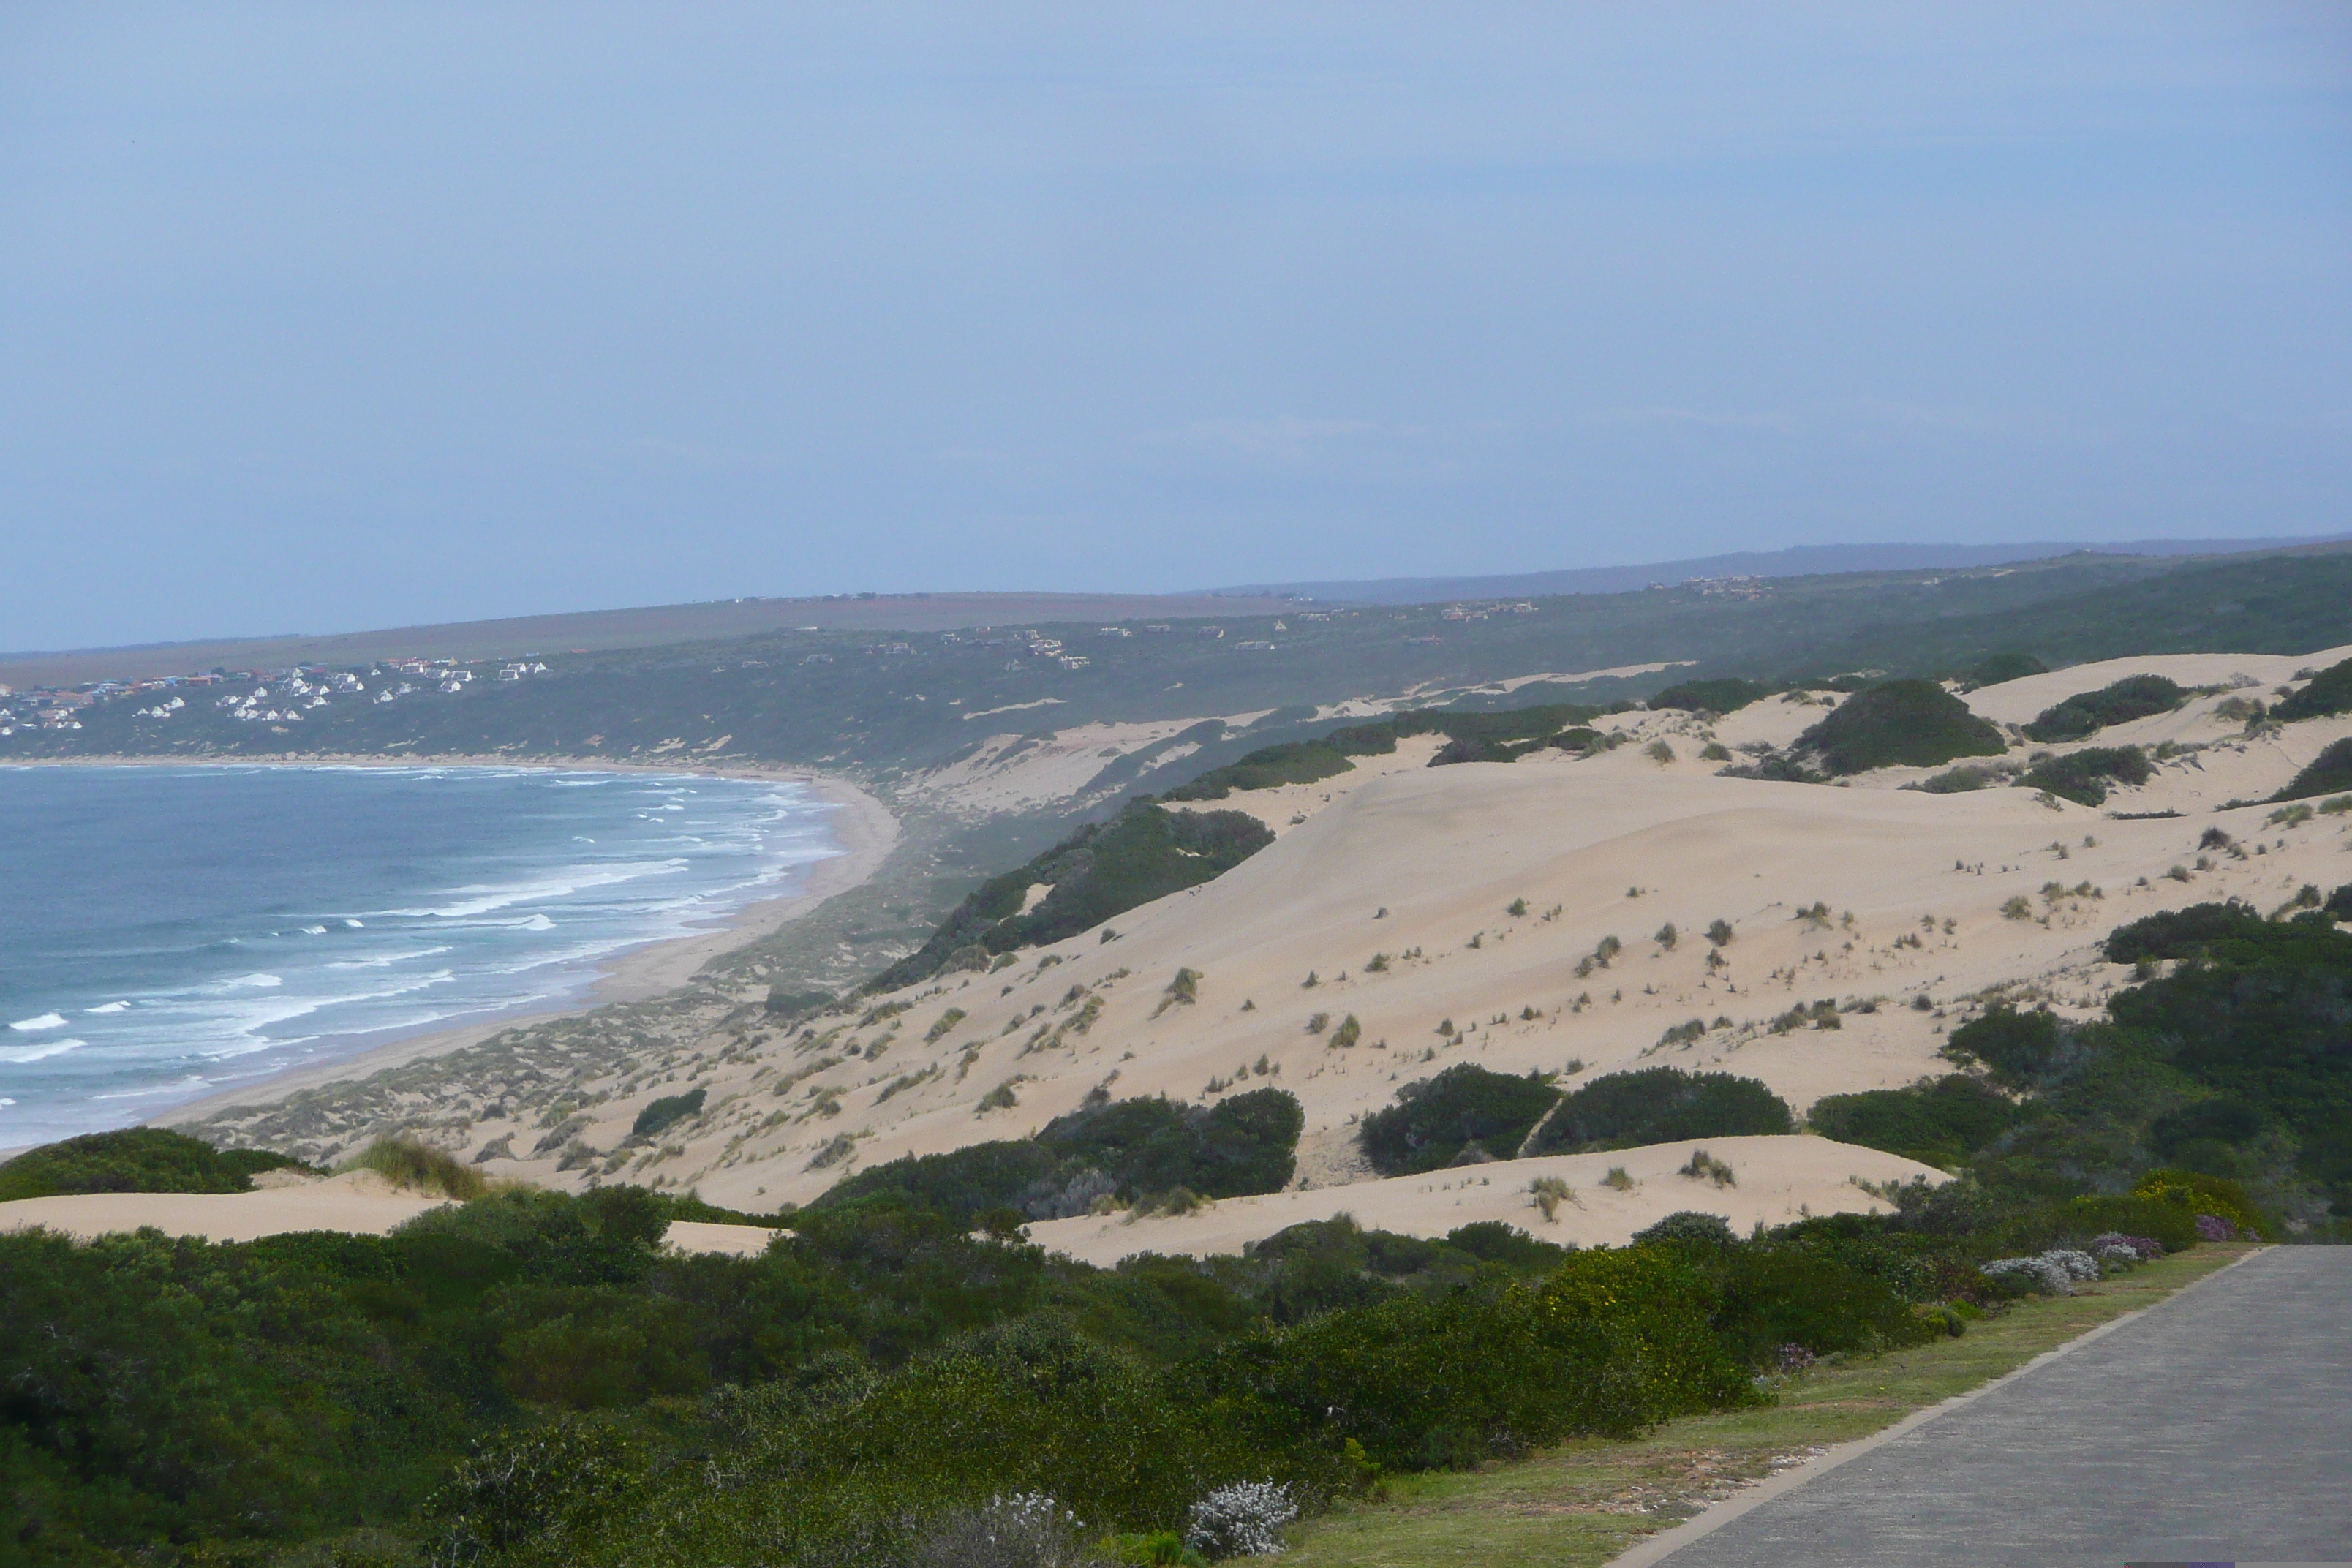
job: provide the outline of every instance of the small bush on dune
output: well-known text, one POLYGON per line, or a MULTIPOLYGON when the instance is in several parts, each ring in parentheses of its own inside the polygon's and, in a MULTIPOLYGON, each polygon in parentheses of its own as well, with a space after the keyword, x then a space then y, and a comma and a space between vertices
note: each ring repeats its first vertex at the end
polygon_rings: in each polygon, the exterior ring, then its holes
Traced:
POLYGON ((2105 802, 2109 783, 2137 787, 2147 783, 2154 772, 2145 753, 2136 747, 2094 747, 2039 762, 2018 781, 2024 786, 2042 790, 2084 805, 2098 806, 2105 802))
POLYGON ((2058 1017, 2045 1008, 2021 1014, 2008 1007, 1995 1007, 1980 1017, 1952 1031, 1943 1054, 1962 1064, 1981 1063, 2002 1083, 2022 1088, 2050 1075, 2067 1057, 2067 1034, 2058 1017))
POLYGON ((2307 685, 2282 700, 2272 710, 2273 717, 2289 721, 2352 712, 2352 659, 2347 659, 2319 672, 2307 685))
POLYGON ((1667 688, 1649 699, 1647 705, 1652 710, 1672 710, 1727 715, 1770 696, 1770 688, 1738 678, 1684 681, 1667 688))
POLYGON ((1833 1141, 1880 1150, 1940 1167, 1953 1167, 1992 1142, 2021 1118, 2019 1107, 1979 1080, 1959 1073, 1896 1089, 1829 1096, 1816 1102, 1807 1116, 1811 1129, 1833 1141))
POLYGON ((1394 1104, 1364 1119, 1359 1136, 1369 1160, 1385 1175, 1412 1173, 1449 1166, 1473 1143, 1497 1158, 1512 1158, 1528 1131, 1560 1098, 1558 1090, 1534 1078, 1498 1074, 1468 1062, 1399 1089, 1394 1104))
POLYGON ((1706 1249, 1729 1248, 1738 1240, 1727 1220, 1717 1215, 1694 1211, 1678 1211, 1633 1235, 1632 1243, 1698 1247, 1706 1249))
POLYGON ((283 1168, 308 1169, 292 1157, 259 1150, 220 1151, 198 1139, 164 1129, 135 1128, 116 1131, 85 1135, 28 1150, 0 1166, 0 1201, 87 1193, 238 1193, 251 1190, 251 1176, 262 1171, 283 1168))
POLYGON ((1816 755, 1824 770, 1834 776, 1889 766, 1937 766, 1966 756, 1998 756, 2008 749, 2000 731, 1934 681, 1898 679, 1863 689, 1797 738, 1793 750, 1816 755))
POLYGON ((2303 799, 2352 789, 2352 736, 2332 742, 2271 799, 2281 802, 2303 799))
POLYGON ((2045 743, 2085 739, 2104 727, 2174 710, 2185 702, 2190 693, 2176 683, 2158 675, 2140 675, 2126 678, 2097 690, 2071 697, 2043 711, 2022 729, 2030 739, 2045 743))
POLYGON ((1538 1131, 1526 1152, 1530 1154, 1635 1146, 1696 1138, 1784 1133, 1792 1131, 1793 1121, 1786 1103, 1759 1081, 1723 1073, 1687 1073, 1676 1068, 1661 1067, 1600 1077, 1568 1096, 1538 1131))
POLYGON ((642 1109, 632 1126, 631 1137, 637 1139, 650 1138, 665 1131, 677 1122, 700 1114, 707 1101, 707 1089, 698 1087, 682 1094, 657 1099, 642 1109))
POLYGON ((338 1168, 344 1171, 367 1170, 379 1173, 394 1185, 419 1191, 436 1192, 461 1201, 479 1197, 488 1190, 485 1177, 446 1152, 417 1141, 397 1137, 382 1138, 338 1168))
POLYGON ((1297 1098, 1281 1089, 1265 1089, 1232 1097, 1211 1108, 1180 1105, 1163 1099, 1139 1098, 1086 1107, 1055 1120, 1037 1134, 1037 1143, 1063 1159, 1098 1170, 1113 1183, 1118 1195, 1129 1201, 1186 1186, 1212 1199, 1277 1191, 1291 1178, 1303 1116, 1297 1098))
POLYGON ((1060 1218, 1086 1213, 1097 1198, 1112 1191, 1114 1185, 1089 1166, 1066 1160, 1034 1141, 1020 1140, 977 1143, 940 1154, 906 1157, 865 1169, 835 1184, 809 1206, 814 1211, 889 1194, 912 1205, 933 1209, 967 1226, 987 1209, 1011 1208, 1029 1219, 1060 1218))

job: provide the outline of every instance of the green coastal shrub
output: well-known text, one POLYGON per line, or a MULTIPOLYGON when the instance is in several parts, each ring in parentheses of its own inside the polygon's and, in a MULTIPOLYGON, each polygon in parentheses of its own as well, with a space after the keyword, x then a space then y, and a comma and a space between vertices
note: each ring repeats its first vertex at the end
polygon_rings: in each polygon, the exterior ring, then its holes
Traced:
POLYGON ((1727 715, 1770 696, 1772 689, 1754 681, 1728 678, 1684 681, 1668 687, 1648 699, 1647 706, 1653 710, 1674 710, 1727 715))
POLYGON ((2032 655, 2019 652, 1993 654, 1969 672, 1968 680, 1972 687, 1982 688, 2047 672, 2047 667, 2032 655))
POLYGON ((656 1099, 642 1109, 633 1123, 630 1136, 635 1139, 651 1138, 680 1121, 700 1114, 707 1101, 707 1089, 698 1087, 685 1093, 656 1099))
POLYGON ((1274 841, 1272 830, 1254 816, 1239 812, 1171 812, 1148 802, 1132 802, 1108 822, 1087 825, 1014 871, 991 879, 960 903, 919 950, 885 969, 866 988, 877 993, 902 988, 938 974, 971 948, 991 954, 1061 941, 1157 898, 1209 881, 1274 841), (1028 890, 1042 883, 1051 889, 1032 910, 1023 910, 1028 890))
POLYGON ((1896 1089, 1824 1097, 1807 1114, 1811 1130, 1837 1142, 1877 1149, 1938 1167, 1954 1168, 2021 1121, 2020 1108, 1984 1083, 1966 1075, 1953 1074, 1896 1089))
POLYGON ((2273 716, 2282 721, 2292 721, 2352 712, 2352 659, 2347 659, 2320 671, 2309 683, 2279 702, 2272 710, 2273 716))
POLYGON ((2271 925, 2249 906, 2233 900, 2226 903, 2204 903, 2142 918, 2114 929, 2102 945, 2107 963, 2134 965, 2144 961, 2202 959, 2219 951, 2231 951, 2242 957, 2259 949, 2271 935, 2271 925))
POLYGON ((810 1205, 813 1211, 886 1196, 910 1206, 932 1209, 968 1227, 988 1210, 1008 1207, 1031 1219, 1059 1218, 1084 1212, 1096 1196, 1111 1190, 1108 1184, 1087 1184, 1080 1179, 1081 1168, 1034 1141, 1017 1140, 978 1143, 940 1154, 904 1157, 862 1170, 835 1184, 810 1205))
POLYGON ((1862 689, 1798 737, 1792 749, 1816 756, 1824 771, 1836 776, 1887 766, 1939 766, 1963 757, 2000 755, 2008 749, 2000 731, 1938 684, 1926 679, 1895 679, 1862 689))
POLYGON ((1636 1247, 1573 1254, 1538 1288, 1517 1285, 1402 1297, 1374 1306, 1324 1316, 1220 1353, 1206 1374, 1212 1394, 1289 1412, 1305 1434, 1333 1445, 1350 1437, 1380 1466, 1406 1470, 1463 1467, 1581 1434, 1629 1436, 1680 1413, 1754 1400, 1747 1378, 1709 1327, 1715 1295, 1705 1277, 1666 1249, 1636 1247))
POLYGON ((1087 1106, 1055 1120, 1037 1134, 1037 1144, 1066 1161, 1092 1167, 1109 1179, 1119 1197, 1131 1201, 1184 1187, 1205 1197, 1221 1198, 1277 1191, 1290 1180, 1303 1114, 1297 1098, 1284 1089, 1264 1089, 1227 1098, 1213 1107, 1183 1105, 1160 1098, 1138 1098, 1087 1106))
POLYGON ((1411 1173, 1450 1166, 1473 1145, 1491 1158, 1512 1159, 1528 1132, 1559 1099, 1559 1092, 1533 1075, 1517 1077, 1496 1073, 1473 1064, 1462 1063, 1398 1090, 1395 1103, 1365 1118, 1358 1135, 1371 1163, 1384 1175, 1411 1173))
POLYGON ((2022 729, 2030 739, 2046 743, 2084 739, 2105 727, 2179 709, 2191 694, 2166 677, 2142 674, 2124 679, 2095 691, 2077 694, 2044 710, 2022 729))
POLYGON ((2096 806, 2105 803, 2110 783, 2135 787, 2146 784, 2154 774, 2147 755, 2137 747, 2093 747, 2037 762, 2018 782, 2026 787, 2042 790, 2084 805, 2096 806))
POLYGON ((2352 736, 2332 742, 2271 799, 2276 802, 2299 800, 2352 789, 2352 736))
POLYGON ((1236 762, 1164 793, 1163 799, 1181 801, 1223 800, 1236 789, 1245 791, 1313 783, 1352 770, 1354 764, 1343 752, 1324 741, 1285 742, 1253 751, 1236 762))
POLYGON ((1984 1016, 1952 1030, 1943 1054, 1961 1064, 1982 1063, 2000 1082, 2022 1088, 2053 1074, 2068 1054, 2068 1034, 2059 1018, 2046 1008, 2021 1013, 2006 1006, 1995 1006, 1984 1016))
POLYGON ((252 1190, 251 1175, 274 1168, 308 1169, 292 1157, 260 1150, 218 1150, 196 1138, 165 1129, 135 1128, 76 1137, 28 1150, 0 1165, 0 1201, 87 1193, 239 1193, 252 1190))
POLYGON ((1888 1282, 1832 1256, 1803 1248, 1766 1245, 1715 1249, 1706 1263, 1717 1279, 1721 1301, 1715 1317, 1715 1331, 1731 1356, 1745 1367, 1769 1367, 1779 1362, 1785 1347, 1795 1345, 1814 1356, 1897 1349, 1923 1343, 1948 1331, 1941 1323, 1927 1321, 1888 1282))
POLYGON ((1698 1138, 1789 1133, 1794 1127, 1788 1105, 1759 1080, 1717 1072, 1690 1073, 1669 1066, 1598 1077, 1566 1097, 1531 1139, 1527 1154, 1628 1147, 1698 1138))

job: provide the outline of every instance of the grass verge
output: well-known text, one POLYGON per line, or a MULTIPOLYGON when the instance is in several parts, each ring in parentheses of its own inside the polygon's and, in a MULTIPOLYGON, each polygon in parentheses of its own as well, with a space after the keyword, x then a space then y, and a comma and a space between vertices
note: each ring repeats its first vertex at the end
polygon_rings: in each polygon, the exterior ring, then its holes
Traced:
POLYGON ((1773 1405, 1672 1421, 1639 1441, 1575 1441, 1523 1460, 1467 1472, 1393 1477, 1378 1500, 1347 1504, 1291 1530, 1285 1562, 1294 1568, 1465 1568, 1507 1562, 1541 1563, 1555 1568, 1599 1565, 1724 1497, 1824 1449, 1869 1436, 1919 1410, 1980 1385, 2103 1323, 2150 1305, 2252 1250, 2247 1246, 2204 1245, 2060 1299, 2033 1299, 1970 1324, 1965 1336, 1907 1351, 1820 1365, 1784 1383, 1773 1405))

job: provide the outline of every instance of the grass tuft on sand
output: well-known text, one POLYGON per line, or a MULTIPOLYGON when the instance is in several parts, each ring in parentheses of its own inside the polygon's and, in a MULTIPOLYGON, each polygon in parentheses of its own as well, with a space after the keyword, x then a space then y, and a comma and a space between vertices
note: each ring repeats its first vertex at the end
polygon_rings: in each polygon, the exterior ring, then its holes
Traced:
POLYGON ((489 1188, 484 1177, 448 1154, 419 1142, 394 1136, 379 1139, 338 1168, 339 1173, 363 1169, 376 1172, 397 1187, 438 1194, 462 1201, 482 1196, 489 1188))

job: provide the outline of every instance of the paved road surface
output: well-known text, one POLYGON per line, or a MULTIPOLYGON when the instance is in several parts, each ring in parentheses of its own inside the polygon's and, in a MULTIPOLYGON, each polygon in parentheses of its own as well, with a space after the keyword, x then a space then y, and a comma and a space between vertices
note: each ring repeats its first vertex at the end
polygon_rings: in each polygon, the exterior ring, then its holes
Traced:
POLYGON ((2271 1248, 2105 1335, 1769 1501, 1663 1560, 1666 1568, 1931 1568, 2013 1564, 2118 1564, 2137 1561, 2352 1562, 2352 1247, 2271 1248))

